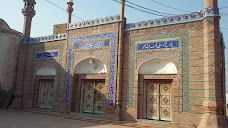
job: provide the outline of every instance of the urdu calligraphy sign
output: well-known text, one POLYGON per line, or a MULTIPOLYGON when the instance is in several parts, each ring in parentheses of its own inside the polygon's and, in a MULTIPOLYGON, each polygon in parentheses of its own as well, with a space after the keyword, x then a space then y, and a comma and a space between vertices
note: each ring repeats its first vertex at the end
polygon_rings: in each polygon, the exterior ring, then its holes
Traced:
POLYGON ((106 46, 109 46, 109 41, 108 40, 104 40, 102 41, 91 42, 81 43, 75 44, 74 47, 76 49, 85 49, 94 48, 98 48, 106 46))
POLYGON ((49 58, 58 57, 58 51, 54 51, 56 52, 46 52, 38 53, 36 54, 36 58, 41 59, 45 58, 49 58))
POLYGON ((148 43, 138 44, 138 46, 137 50, 140 50, 138 51, 143 50, 152 50, 159 49, 174 48, 178 48, 179 46, 179 40, 171 40, 173 41, 168 41, 158 42, 148 43))

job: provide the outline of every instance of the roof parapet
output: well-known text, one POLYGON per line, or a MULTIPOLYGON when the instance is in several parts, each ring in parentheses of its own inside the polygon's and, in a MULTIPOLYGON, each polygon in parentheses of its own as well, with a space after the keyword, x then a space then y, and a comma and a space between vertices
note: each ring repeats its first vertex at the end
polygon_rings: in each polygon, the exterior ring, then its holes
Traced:
MULTIPOLYGON (((159 19, 150 20, 132 23, 129 23, 125 25, 125 30, 128 31, 146 28, 149 28, 163 26, 169 25, 176 24, 191 22, 202 20, 207 17, 218 16, 219 16, 219 9, 217 8, 206 8, 203 10, 198 11, 200 12, 195 12, 187 14, 173 16, 161 18, 159 19)), ((113 23, 122 21, 121 20, 119 15, 115 15, 117 16, 112 16, 93 20, 89 20, 77 23, 71 23, 69 26, 69 30, 72 29, 76 29, 90 27, 100 25, 113 23)), ((66 40, 67 36, 67 33, 63 33, 61 34, 57 34, 46 36, 32 38, 22 40, 24 44, 32 44, 46 42, 61 40, 66 40)))
POLYGON ((60 33, 62 34, 57 34, 45 36, 32 38, 27 39, 29 38, 25 38, 22 42, 22 43, 27 44, 32 44, 44 42, 56 41, 61 40, 66 40, 67 36, 67 33, 60 33))
POLYGON ((102 18, 98 18, 94 20, 89 20, 77 23, 73 23, 69 24, 69 29, 77 29, 82 28, 95 26, 100 25, 113 23, 118 22, 120 22, 120 16, 118 15, 114 16, 113 16, 102 18))
POLYGON ((157 27, 162 26, 168 25, 177 24, 183 23, 196 21, 201 20, 202 20, 207 17, 215 16, 219 16, 219 13, 218 8, 206 8, 203 10, 198 11, 200 12, 195 12, 187 14, 173 16, 161 18, 159 19, 150 20, 138 22, 126 24, 125 29, 127 31, 131 30, 135 30, 145 28, 157 27))

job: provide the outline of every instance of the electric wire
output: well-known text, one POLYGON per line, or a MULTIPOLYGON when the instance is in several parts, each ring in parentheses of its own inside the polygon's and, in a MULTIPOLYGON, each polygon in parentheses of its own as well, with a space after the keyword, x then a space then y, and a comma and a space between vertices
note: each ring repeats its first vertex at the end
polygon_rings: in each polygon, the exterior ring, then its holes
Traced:
POLYGON ((180 11, 185 12, 191 12, 189 11, 180 9, 172 7, 162 3, 158 2, 154 0, 150 0, 153 2, 164 6, 168 8, 169 8, 180 11))
POLYGON ((225 7, 218 8, 221 9, 228 8, 228 6, 223 6, 225 7))
POLYGON ((146 10, 158 13, 162 14, 171 15, 177 15, 175 14, 165 13, 154 10, 144 7, 134 3, 127 0, 126 1, 126 2, 138 7, 146 10))
MULTIPOLYGON (((68 11, 54 3, 48 0, 45 0, 48 2, 62 10, 66 12, 68 12, 68 11)), ((84 20, 77 16, 73 14, 72 13, 73 16, 82 21, 84 21, 84 20)))
MULTIPOLYGON (((165 15, 159 14, 154 13, 143 10, 127 4, 124 5, 128 7, 136 10, 139 11, 153 15, 165 17, 165 15)), ((118 0, 111 0, 117 3, 122 3, 118 0)))

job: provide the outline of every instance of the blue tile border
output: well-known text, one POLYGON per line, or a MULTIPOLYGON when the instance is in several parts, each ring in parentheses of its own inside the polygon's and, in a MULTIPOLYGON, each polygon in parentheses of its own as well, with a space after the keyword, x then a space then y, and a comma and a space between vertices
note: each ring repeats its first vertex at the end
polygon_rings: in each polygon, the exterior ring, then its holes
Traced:
POLYGON ((116 56, 116 33, 114 32, 107 32, 109 33, 95 34, 96 35, 81 36, 69 39, 68 52, 67 69, 66 82, 65 99, 65 103, 68 104, 69 104, 70 99, 70 95, 71 77, 72 61, 73 54, 74 42, 81 42, 87 40, 93 40, 105 38, 107 39, 107 38, 111 39, 111 53, 110 70, 110 79, 109 90, 108 105, 109 107, 113 107, 114 105, 114 92, 115 74, 116 56))
POLYGON ((156 42, 146 43, 138 44, 137 50, 139 51, 144 50, 152 50, 159 49, 174 48, 178 48, 179 46, 179 40, 173 40, 171 41, 156 42))

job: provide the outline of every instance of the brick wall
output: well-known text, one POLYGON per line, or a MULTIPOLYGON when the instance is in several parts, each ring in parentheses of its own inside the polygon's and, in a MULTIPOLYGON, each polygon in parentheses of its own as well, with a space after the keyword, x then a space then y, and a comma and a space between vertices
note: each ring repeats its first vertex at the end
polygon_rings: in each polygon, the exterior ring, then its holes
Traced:
MULTIPOLYGON (((34 107, 34 92, 36 85, 36 70, 43 65, 51 65, 55 67, 57 71, 57 75, 55 77, 55 97, 53 103, 52 111, 63 112, 80 112, 81 87, 80 84, 83 79, 94 79, 105 80, 105 105, 104 112, 105 118, 109 119, 129 121, 138 121, 138 119, 143 119, 142 113, 145 111, 142 107, 145 102, 143 88, 144 79, 151 80, 163 80, 167 79, 171 81, 172 93, 171 101, 172 115, 172 123, 191 126, 197 126, 204 111, 203 108, 203 103, 205 96, 204 80, 205 76, 204 72, 205 66, 205 57, 203 53, 205 52, 204 30, 202 21, 201 21, 187 23, 170 25, 160 27, 140 29, 138 30, 125 31, 124 37, 123 62, 123 67, 116 67, 117 65, 119 30, 119 23, 115 23, 90 27, 82 28, 74 30, 69 30, 67 40, 27 45, 21 45, 18 76, 17 83, 17 99, 23 98, 22 104, 24 108, 30 108, 34 107), (169 61, 174 63, 177 68, 177 74, 171 75, 152 75, 146 74, 142 77, 140 76, 139 71, 140 67, 145 63, 154 59, 160 59, 169 61), (101 60, 107 67, 107 74, 99 75, 75 75, 74 71, 77 64, 88 58, 93 58, 101 60), (110 81, 113 80, 114 90, 114 97, 117 92, 116 87, 117 80, 116 78, 118 68, 122 68, 123 70, 121 100, 121 111, 115 108, 115 98, 113 107, 108 106, 109 94, 111 83, 110 81), (178 40, 180 44, 179 48, 162 49, 142 51, 137 51, 136 46, 140 43, 150 42, 169 41, 172 40, 178 40), (75 44, 100 41, 101 40, 109 40, 109 46, 105 47, 82 49, 83 50, 73 48, 75 44), (43 51, 58 51, 59 55, 58 58, 50 59, 36 59, 36 53, 43 51), (104 37, 105 33, 115 33, 115 38, 104 37), (69 92, 66 91, 66 89, 68 74, 70 79, 69 92), (67 93, 69 93, 68 107, 65 103, 67 93), (111 57, 115 57, 113 70, 112 68, 111 57), (114 39, 115 41, 115 49, 112 53, 112 45, 114 39), (69 50, 72 45, 72 52, 69 57, 69 50), (110 78, 112 69, 114 73, 114 77, 110 78), (69 72, 68 73, 69 62, 72 61, 69 72)), ((214 51, 209 51, 207 56, 213 55, 214 51)), ((215 79, 212 74, 211 80, 215 79)))
MULTIPOLYGON (((172 78, 173 82, 173 92, 172 101, 173 115, 172 122, 179 124, 182 124, 187 122, 190 124, 199 123, 199 119, 204 112, 203 108, 204 88, 204 81, 203 83, 204 75, 204 57, 203 53, 204 49, 204 43, 203 24, 200 20, 199 22, 194 22, 183 24, 173 25, 161 27, 144 29, 132 31, 125 32, 124 49, 124 62, 123 66, 122 107, 122 120, 137 120, 137 118, 141 118, 138 103, 139 101, 145 103, 140 96, 143 92, 139 92, 141 87, 138 82, 139 79, 138 74, 139 67, 138 62, 142 57, 147 58, 143 61, 148 61, 157 58, 169 60, 174 62, 178 69, 178 73, 172 78), (154 50, 142 53, 136 51, 136 44, 140 42, 154 42, 158 41, 175 40, 180 40, 180 46, 178 49, 158 50, 154 50), (175 62, 175 57, 170 57, 171 52, 175 51, 179 51, 179 56, 177 53, 178 62, 176 63, 175 62), (159 56, 159 54, 163 54, 165 56, 159 56)), ((169 75, 163 75, 158 77, 155 75, 151 75, 151 79, 160 79, 169 78, 169 75)))

